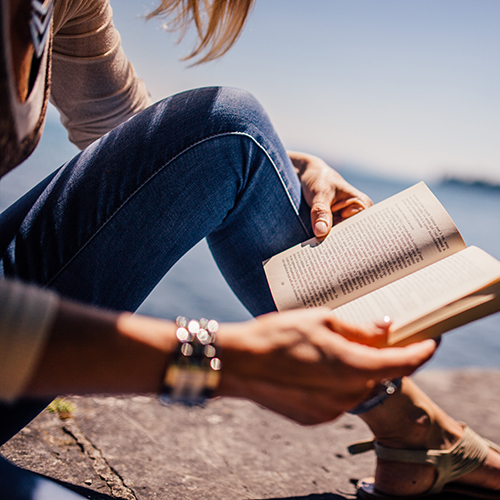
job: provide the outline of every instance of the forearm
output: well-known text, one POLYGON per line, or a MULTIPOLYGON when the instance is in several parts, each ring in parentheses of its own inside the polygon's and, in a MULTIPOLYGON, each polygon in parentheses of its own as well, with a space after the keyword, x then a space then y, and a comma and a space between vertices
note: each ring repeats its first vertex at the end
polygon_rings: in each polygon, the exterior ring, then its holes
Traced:
POLYGON ((43 352, 31 379, 25 390, 25 396, 33 397, 52 396, 60 394, 121 393, 146 393, 159 391, 163 374, 176 343, 175 332, 176 326, 171 322, 132 315, 128 313, 116 314, 69 302, 62 301, 43 352))
MULTIPOLYGON (((302 423, 311 424, 331 420, 347 409, 352 408, 369 394, 377 381, 411 373, 432 355, 436 345, 431 341, 402 348, 379 349, 374 346, 387 336, 387 328, 375 326, 368 329, 344 324, 335 318, 327 308, 267 314, 249 322, 222 325, 217 334, 217 341, 222 353, 221 381, 215 395, 247 398, 302 423)), ((62 301, 43 352, 23 396, 44 397, 61 394, 152 393, 160 391, 165 371, 178 342, 175 323, 124 313, 112 313, 62 301)))

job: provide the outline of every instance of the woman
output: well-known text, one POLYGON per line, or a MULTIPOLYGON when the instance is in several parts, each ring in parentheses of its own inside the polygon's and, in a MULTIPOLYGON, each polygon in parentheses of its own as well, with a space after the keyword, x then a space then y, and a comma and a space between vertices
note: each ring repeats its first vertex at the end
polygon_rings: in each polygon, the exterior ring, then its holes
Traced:
MULTIPOLYGON (((164 398, 193 404, 213 395, 245 397, 307 425, 327 421, 352 408, 370 425, 381 448, 446 449, 463 443, 465 430, 425 397, 408 379, 394 379, 412 372, 432 355, 436 345, 430 340, 404 348, 376 349, 390 326, 389 322, 365 328, 342 324, 323 309, 266 314, 275 309, 260 263, 268 257, 311 236, 324 237, 332 226, 332 215, 346 219, 372 203, 320 159, 303 153, 286 152, 261 106, 245 91, 220 88, 198 89, 173 96, 150 107, 147 91, 125 58, 105 0, 2 0, 0 170, 2 174, 17 166, 32 151, 40 137, 48 96, 59 110, 70 137, 83 151, 2 214, 0 225, 2 252, 0 367, 0 442, 7 440, 43 408, 51 396, 62 394, 160 392, 164 398), (177 324, 119 312, 135 310, 165 273, 190 248, 205 236, 227 282, 258 321, 219 326, 212 322, 195 323, 180 319, 177 324)), ((192 56, 205 61, 221 56, 236 41, 251 7, 251 0, 213 0, 204 11, 197 1, 165 1, 154 14, 175 15, 178 28, 194 21, 201 39, 192 56)), ((377 463, 376 491, 394 494, 422 493, 441 486, 432 466, 399 463, 399 456, 377 463)), ((476 461, 458 460, 468 466, 459 482, 499 490, 500 456, 467 430, 465 441, 477 442, 481 451, 476 461)), ((39 481, 1 460, 0 479, 12 498, 20 498, 20 486, 39 481)), ((44 481, 45 492, 53 498, 57 487, 44 481)), ((59 490, 57 494, 71 499, 73 494, 59 490)), ((443 481, 455 479, 454 470, 443 481)))

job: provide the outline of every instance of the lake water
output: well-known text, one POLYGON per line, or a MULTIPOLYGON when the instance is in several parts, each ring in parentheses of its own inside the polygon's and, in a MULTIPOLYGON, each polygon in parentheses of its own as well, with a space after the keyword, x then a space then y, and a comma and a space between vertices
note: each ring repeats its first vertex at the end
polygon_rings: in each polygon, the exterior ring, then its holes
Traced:
MULTIPOLYGON (((176 264, 140 308, 141 313, 171 319, 181 314, 191 317, 209 316, 222 321, 236 321, 250 319, 249 315, 225 283, 212 259, 206 243, 201 242, 176 264)), ((454 220, 467 244, 479 246, 500 260, 500 190, 485 186, 450 182, 446 183, 427 183, 454 220)), ((496 314, 446 334, 438 352, 426 368, 452 368, 465 367, 500 368, 500 314, 496 314)), ((43 140, 32 157, 20 167, 0 181, 0 210, 14 201, 28 189, 73 155, 77 150, 67 142, 64 130, 51 118, 47 124, 43 140)), ((380 177, 357 169, 344 167, 341 172, 347 180, 369 195, 376 203, 410 186, 414 181, 398 180, 380 177)), ((416 171, 415 181, 420 180, 416 171)))

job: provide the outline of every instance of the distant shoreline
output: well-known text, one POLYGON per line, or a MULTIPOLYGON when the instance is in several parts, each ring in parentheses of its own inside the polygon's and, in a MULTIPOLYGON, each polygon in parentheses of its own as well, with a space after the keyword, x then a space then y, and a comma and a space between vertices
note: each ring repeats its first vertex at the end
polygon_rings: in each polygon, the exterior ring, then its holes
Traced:
POLYGON ((462 186, 470 188, 482 189, 486 189, 500 192, 500 182, 489 181, 484 179, 467 178, 455 176, 444 176, 439 181, 439 185, 444 186, 450 185, 453 186, 462 186))

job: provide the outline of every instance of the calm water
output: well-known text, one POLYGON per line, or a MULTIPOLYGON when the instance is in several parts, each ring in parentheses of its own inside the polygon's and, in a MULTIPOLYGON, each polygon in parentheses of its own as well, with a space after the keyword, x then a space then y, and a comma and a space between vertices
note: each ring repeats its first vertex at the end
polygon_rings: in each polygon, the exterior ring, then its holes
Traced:
MULTIPOLYGON (((212 259, 206 244, 202 241, 173 268, 140 308, 140 313, 172 319, 181 313, 189 317, 209 316, 222 321, 236 321, 251 318, 234 296, 220 275, 212 259)), ((468 245, 473 244, 482 248, 500 260, 500 190, 483 187, 449 183, 445 184, 429 183, 431 188, 451 215, 468 245)), ((446 334, 438 353, 427 366, 432 368, 455 367, 500 367, 500 313, 446 334)), ((67 143, 64 131, 54 121, 49 120, 43 140, 36 152, 28 161, 0 182, 0 209, 3 209, 76 152, 75 148, 67 143)), ((379 177, 346 167, 342 172, 349 181, 368 194, 377 202, 411 185, 414 181, 403 181, 379 177)))

